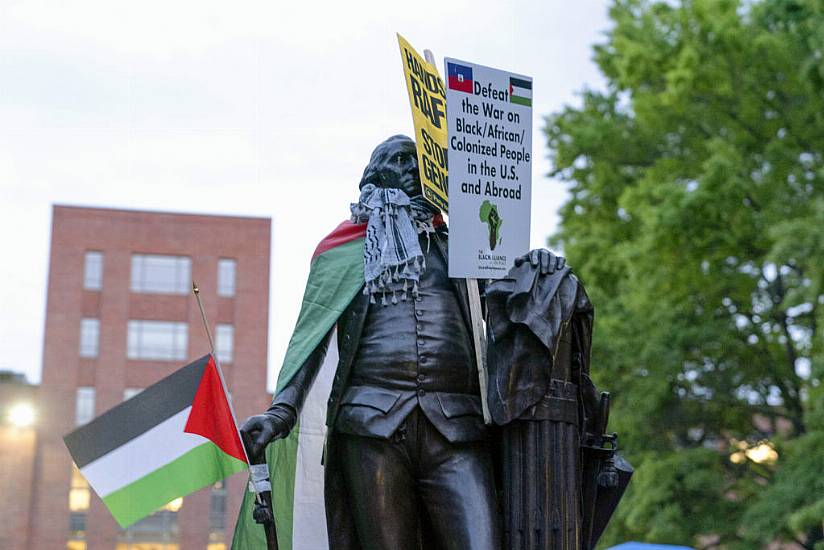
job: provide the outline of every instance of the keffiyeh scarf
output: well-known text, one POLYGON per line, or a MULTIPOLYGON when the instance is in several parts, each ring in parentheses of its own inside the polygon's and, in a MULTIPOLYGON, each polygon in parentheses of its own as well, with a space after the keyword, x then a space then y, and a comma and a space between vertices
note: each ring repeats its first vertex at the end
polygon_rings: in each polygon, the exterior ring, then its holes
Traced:
POLYGON ((432 220, 435 210, 421 195, 410 199, 401 189, 380 188, 371 183, 362 188, 359 202, 351 204, 352 219, 354 223, 367 223, 364 251, 365 294, 370 295, 370 303, 376 303, 376 296, 381 295, 382 304, 387 305, 387 296, 391 295, 391 303, 397 304, 399 295, 401 300, 406 300, 409 292, 415 300, 418 296, 418 282, 426 267, 418 236, 419 232, 432 232, 432 220))

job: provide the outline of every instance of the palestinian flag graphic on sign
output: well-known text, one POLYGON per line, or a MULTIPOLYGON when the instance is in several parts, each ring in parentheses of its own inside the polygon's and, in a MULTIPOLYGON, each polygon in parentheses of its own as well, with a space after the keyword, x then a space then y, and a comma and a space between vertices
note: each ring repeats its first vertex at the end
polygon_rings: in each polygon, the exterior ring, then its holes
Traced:
POLYGON ((189 494, 248 467, 233 415, 214 358, 207 355, 179 370, 64 437, 65 442, 78 468, 105 504, 121 527, 126 527, 147 516, 173 499, 189 494))
POLYGON ((510 102, 530 107, 532 106, 532 82, 524 79, 514 77, 510 77, 510 84, 509 88, 510 96, 510 102))

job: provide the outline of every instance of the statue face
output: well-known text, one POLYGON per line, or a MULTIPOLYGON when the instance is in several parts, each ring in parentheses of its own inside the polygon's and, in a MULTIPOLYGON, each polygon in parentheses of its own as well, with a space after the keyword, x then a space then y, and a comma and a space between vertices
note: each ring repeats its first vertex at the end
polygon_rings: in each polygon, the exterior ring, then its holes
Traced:
POLYGON ((398 135, 390 138, 378 146, 373 153, 360 184, 360 188, 367 183, 372 183, 378 187, 402 189, 409 197, 421 195, 421 189, 415 144, 411 139, 405 136, 398 135))

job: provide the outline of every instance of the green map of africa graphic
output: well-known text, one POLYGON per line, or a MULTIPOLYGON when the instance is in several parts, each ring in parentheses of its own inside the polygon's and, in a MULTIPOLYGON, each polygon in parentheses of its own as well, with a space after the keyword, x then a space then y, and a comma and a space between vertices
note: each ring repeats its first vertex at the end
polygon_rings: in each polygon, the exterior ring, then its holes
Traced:
POLYGON ((479 211, 480 221, 487 225, 490 250, 494 250, 501 241, 501 228, 503 221, 499 214, 497 205, 486 200, 482 204, 479 211))

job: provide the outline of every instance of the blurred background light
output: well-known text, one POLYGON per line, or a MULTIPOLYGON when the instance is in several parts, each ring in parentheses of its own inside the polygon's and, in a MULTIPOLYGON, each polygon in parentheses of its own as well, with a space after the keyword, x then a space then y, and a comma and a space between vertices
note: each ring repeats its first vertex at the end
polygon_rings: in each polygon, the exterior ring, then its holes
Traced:
POLYGON ((164 509, 171 512, 178 512, 181 508, 183 504, 183 498, 179 497, 171 501, 164 506, 164 509))
POLYGON ((8 419, 11 424, 19 428, 23 428, 30 427, 35 422, 35 411, 33 405, 26 403, 19 403, 9 408, 8 419))
POLYGON ((764 440, 752 445, 749 444, 745 441, 739 441, 733 440, 732 445, 739 450, 730 454, 730 461, 736 464, 741 464, 749 460, 757 464, 775 464, 778 459, 778 454, 773 445, 768 441, 764 440))

